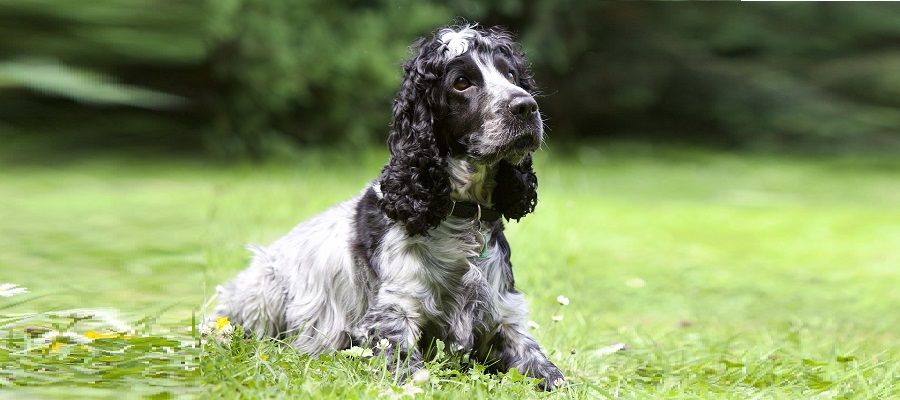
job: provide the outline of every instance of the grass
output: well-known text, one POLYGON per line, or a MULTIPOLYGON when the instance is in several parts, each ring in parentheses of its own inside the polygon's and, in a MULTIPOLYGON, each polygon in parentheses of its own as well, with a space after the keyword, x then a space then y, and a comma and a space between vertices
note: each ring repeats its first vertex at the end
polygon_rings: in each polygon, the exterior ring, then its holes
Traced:
POLYGON ((900 279, 900 161, 884 156, 814 158, 734 154, 622 144, 538 153, 536 161, 542 198, 536 214, 508 226, 518 286, 530 301, 531 317, 541 327, 532 332, 569 377, 570 385, 550 395, 533 391, 531 380, 514 373, 487 376, 480 367, 462 367, 459 360, 437 359, 428 363, 430 378, 411 387, 381 374, 382 360, 341 352, 313 359, 273 342, 239 341, 201 345, 193 320, 214 287, 247 265, 246 243, 270 243, 300 221, 357 192, 376 174, 387 155, 377 150, 357 155, 312 152, 264 165, 221 166, 198 161, 108 156, 44 163, 0 162, 0 280, 29 288, 29 293, 0 300, 0 397, 120 398, 124 397, 299 398, 561 398, 895 398, 900 396, 900 291, 895 289, 900 279), (49 330, 106 336, 89 341, 45 340, 49 330), (555 301, 559 294, 572 299, 564 308, 555 301))

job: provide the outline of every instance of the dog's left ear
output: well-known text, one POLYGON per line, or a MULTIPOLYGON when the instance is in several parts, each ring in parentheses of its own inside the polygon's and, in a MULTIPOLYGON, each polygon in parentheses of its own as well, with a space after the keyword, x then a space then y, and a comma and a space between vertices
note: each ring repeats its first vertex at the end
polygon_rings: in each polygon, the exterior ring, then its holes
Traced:
POLYGON ((432 105, 438 83, 441 59, 434 55, 439 54, 436 49, 441 44, 436 41, 427 42, 423 39, 413 46, 416 56, 404 63, 404 78, 394 103, 391 130, 388 140, 391 157, 383 169, 379 185, 383 196, 378 204, 386 216, 403 224, 410 236, 427 236, 429 230, 439 225, 449 214, 452 204, 450 196, 450 180, 446 161, 439 151, 434 134, 432 105))
POLYGON ((492 195, 494 206, 507 220, 517 220, 534 211, 537 203, 537 178, 532 167, 532 155, 528 154, 518 165, 514 165, 504 160, 500 162, 496 177, 497 184, 492 195))

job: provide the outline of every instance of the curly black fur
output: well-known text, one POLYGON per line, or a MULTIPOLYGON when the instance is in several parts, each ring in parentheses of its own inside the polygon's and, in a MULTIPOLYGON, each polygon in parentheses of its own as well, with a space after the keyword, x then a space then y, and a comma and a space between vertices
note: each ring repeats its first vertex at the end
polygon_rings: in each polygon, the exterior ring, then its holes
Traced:
POLYGON ((412 47, 418 50, 418 55, 404 63, 404 79, 394 102, 392 128, 388 140, 391 156, 389 163, 383 168, 380 183, 383 197, 378 204, 389 218, 405 223, 409 235, 427 235, 428 230, 435 227, 445 218, 451 209, 450 182, 446 161, 440 153, 435 140, 432 113, 432 104, 440 74, 438 60, 433 56, 437 43, 420 40, 412 47))
POLYGON ((508 220, 517 220, 534 211, 537 203, 537 177, 532 168, 532 157, 529 153, 519 165, 513 165, 506 161, 501 161, 496 175, 497 185, 494 190, 493 195, 494 207, 508 220))

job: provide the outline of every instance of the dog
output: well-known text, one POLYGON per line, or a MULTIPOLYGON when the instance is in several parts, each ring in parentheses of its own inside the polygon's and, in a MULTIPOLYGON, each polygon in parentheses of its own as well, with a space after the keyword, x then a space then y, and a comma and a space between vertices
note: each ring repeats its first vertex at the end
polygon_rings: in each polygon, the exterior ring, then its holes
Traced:
POLYGON ((301 352, 315 355, 356 345, 372 347, 386 358, 390 371, 403 381, 422 365, 437 338, 453 351, 467 354, 497 372, 512 369, 541 380, 538 387, 549 391, 564 383, 563 375, 541 350, 526 328, 526 299, 516 290, 503 220, 518 220, 533 211, 537 203, 537 179, 532 167, 532 154, 544 143, 543 121, 534 97, 536 86, 519 46, 507 31, 467 25, 443 28, 411 45, 412 57, 403 64, 404 78, 395 100, 388 142, 391 157, 379 176, 358 195, 302 223, 268 247, 251 247, 254 256, 250 266, 217 291, 220 302, 212 317, 227 317, 257 338, 270 337, 284 339, 301 352))

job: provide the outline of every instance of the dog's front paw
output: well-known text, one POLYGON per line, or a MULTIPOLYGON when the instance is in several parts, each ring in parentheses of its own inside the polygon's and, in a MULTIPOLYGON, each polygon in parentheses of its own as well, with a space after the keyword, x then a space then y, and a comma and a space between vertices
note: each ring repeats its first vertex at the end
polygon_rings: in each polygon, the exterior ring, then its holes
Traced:
POLYGON ((538 386, 539 389, 545 391, 551 391, 556 389, 565 384, 565 378, 560 370, 553 364, 548 362, 541 371, 535 371, 538 372, 536 378, 542 379, 538 386))

